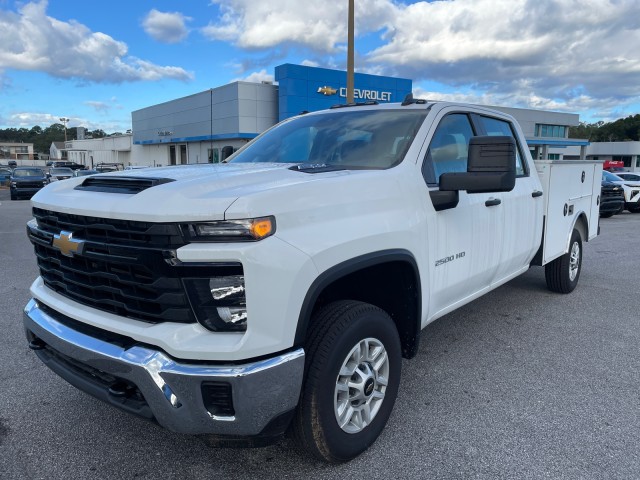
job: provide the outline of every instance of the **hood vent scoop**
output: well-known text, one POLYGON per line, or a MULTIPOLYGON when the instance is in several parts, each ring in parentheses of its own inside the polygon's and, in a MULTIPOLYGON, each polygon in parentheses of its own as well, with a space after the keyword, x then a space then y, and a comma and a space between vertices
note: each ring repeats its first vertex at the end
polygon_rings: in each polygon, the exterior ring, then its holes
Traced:
POLYGON ((118 176, 101 176, 89 177, 80 184, 75 187, 76 190, 82 190, 111 193, 136 194, 141 192, 149 188, 174 181, 173 179, 163 178, 150 178, 140 177, 118 176))

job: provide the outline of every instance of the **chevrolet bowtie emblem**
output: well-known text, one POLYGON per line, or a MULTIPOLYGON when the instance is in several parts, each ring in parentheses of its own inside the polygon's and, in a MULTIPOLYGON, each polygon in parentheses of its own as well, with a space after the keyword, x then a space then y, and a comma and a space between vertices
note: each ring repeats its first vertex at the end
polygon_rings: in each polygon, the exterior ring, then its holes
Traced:
POLYGON ((62 254, 66 256, 71 257, 75 254, 82 254, 83 249, 85 241, 73 239, 73 232, 61 231, 59 235, 54 235, 52 245, 58 249, 59 249, 62 254))
POLYGON ((317 93, 321 93, 326 96, 328 96, 333 95, 337 93, 337 90, 327 86, 322 87, 318 88, 317 93))

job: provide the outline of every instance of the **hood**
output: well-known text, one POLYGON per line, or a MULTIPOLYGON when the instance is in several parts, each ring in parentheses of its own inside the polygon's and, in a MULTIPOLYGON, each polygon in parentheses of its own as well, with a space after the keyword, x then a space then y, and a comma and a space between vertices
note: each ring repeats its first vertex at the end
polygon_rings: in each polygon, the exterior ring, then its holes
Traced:
POLYGON ((207 221, 223 219, 225 211, 240 197, 268 190, 317 181, 338 175, 349 174, 343 171, 314 174, 290 170, 291 164, 206 164, 144 169, 100 174, 87 177, 76 177, 60 182, 55 182, 45 187, 32 198, 33 205, 40 208, 81 215, 155 222, 191 221, 207 221), (128 183, 151 185, 134 194, 126 188, 118 189, 116 185, 128 183), (109 183, 111 188, 102 188, 99 183, 109 183), (99 179, 96 183, 90 179, 99 179))
POLYGON ((610 182, 617 185, 630 187, 633 188, 639 188, 640 186, 640 182, 634 181, 630 181, 622 180, 624 181, 620 181, 610 182))

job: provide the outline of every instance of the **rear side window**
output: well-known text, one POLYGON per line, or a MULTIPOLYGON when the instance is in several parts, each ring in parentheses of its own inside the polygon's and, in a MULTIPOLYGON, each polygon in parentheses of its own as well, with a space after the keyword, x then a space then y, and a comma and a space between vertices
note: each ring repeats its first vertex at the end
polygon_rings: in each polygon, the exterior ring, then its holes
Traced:
POLYGON ((516 176, 524 176, 526 173, 520 151, 520 147, 509 122, 489 117, 480 116, 480 121, 485 131, 485 134, 489 136, 512 136, 516 142, 516 176))

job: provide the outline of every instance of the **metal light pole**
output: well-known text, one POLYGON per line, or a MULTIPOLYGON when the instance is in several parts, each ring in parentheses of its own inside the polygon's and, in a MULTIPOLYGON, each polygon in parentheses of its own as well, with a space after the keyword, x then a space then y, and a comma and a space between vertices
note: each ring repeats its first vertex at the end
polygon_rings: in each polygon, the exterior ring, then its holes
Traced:
POLYGON ((64 132, 65 144, 67 140, 67 124, 70 120, 69 118, 65 117, 60 117, 59 119, 63 124, 65 129, 64 132))
POLYGON ((348 41, 347 64, 347 103, 354 103, 354 0, 349 0, 348 13, 348 41))

